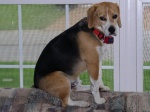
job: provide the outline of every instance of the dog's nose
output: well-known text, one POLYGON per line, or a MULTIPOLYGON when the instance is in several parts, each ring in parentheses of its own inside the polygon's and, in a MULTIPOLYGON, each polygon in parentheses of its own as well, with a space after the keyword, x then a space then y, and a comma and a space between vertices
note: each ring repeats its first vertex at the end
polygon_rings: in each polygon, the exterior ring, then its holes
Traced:
POLYGON ((114 26, 110 26, 108 30, 110 33, 110 34, 114 34, 115 30, 115 27, 114 26))

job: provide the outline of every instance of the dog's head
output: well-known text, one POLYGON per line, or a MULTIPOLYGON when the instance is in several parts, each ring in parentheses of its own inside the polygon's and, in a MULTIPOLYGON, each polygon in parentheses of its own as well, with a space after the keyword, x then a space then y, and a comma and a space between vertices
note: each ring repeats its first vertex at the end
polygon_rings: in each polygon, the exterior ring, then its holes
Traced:
POLYGON ((112 35, 116 36, 117 34, 117 24, 120 28, 121 27, 120 12, 120 11, 119 7, 117 3, 106 2, 102 2, 102 3, 95 4, 89 8, 87 12, 88 26, 89 28, 93 28, 94 27, 98 29, 103 32, 106 36, 112 35))

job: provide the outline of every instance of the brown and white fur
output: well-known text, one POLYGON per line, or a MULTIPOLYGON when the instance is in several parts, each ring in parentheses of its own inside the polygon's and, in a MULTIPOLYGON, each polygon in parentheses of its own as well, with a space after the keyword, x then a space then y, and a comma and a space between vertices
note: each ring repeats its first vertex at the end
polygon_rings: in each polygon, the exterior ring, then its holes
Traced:
POLYGON ((101 3, 95 4, 90 7, 87 12, 87 18, 83 19, 73 26, 56 37, 51 41, 47 45, 41 54, 38 60, 35 68, 34 79, 34 86, 43 90, 55 96, 60 98, 64 107, 68 105, 73 106, 87 107, 90 104, 86 101, 72 101, 70 97, 71 89, 71 83, 78 81, 77 90, 80 90, 85 87, 80 84, 79 74, 84 71, 87 70, 90 77, 91 85, 90 89, 94 97, 95 103, 100 104, 105 103, 105 99, 100 97, 99 88, 107 91, 111 89, 103 84, 102 77, 102 58, 105 53, 107 45, 102 42, 91 30, 93 28, 97 29, 101 32, 106 36, 112 35, 117 36, 117 26, 121 27, 119 4, 107 2, 103 2, 101 3))

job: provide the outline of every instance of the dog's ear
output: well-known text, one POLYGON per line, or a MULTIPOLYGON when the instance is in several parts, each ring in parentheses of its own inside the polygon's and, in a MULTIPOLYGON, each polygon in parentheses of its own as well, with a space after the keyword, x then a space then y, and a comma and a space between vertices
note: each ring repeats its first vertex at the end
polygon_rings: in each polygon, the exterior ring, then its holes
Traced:
POLYGON ((96 6, 94 5, 88 9, 87 14, 88 28, 90 28, 94 27, 95 16, 96 6))
POLYGON ((117 22, 120 29, 122 27, 120 15, 120 9, 118 4, 116 2, 115 6, 116 4, 118 11, 118 18, 117 22))

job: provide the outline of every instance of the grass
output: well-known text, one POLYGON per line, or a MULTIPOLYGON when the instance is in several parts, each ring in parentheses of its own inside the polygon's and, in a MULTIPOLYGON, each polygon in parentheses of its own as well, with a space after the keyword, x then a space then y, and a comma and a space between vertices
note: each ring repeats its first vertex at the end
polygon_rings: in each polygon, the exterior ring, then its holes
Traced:
MULTIPOLYGON (((19 69, 11 69, 13 68, 3 69, 1 67, 0 72, 0 87, 19 87, 19 69), (12 81, 2 81, 5 79, 12 79, 12 81)), ((34 69, 24 69, 24 87, 26 88, 30 88, 33 84, 33 79, 34 69)), ((113 84, 113 70, 103 70, 103 78, 104 84, 108 86, 113 90, 114 85, 113 84)), ((150 85, 149 87, 150 81, 150 70, 144 70, 144 91, 150 91, 150 85)), ((84 85, 90 84, 90 82, 89 77, 87 72, 83 72, 80 77, 84 85)))
MULTIPOLYGON (((19 65, 19 62, 14 61, 10 62, 5 62, 1 61, 0 64, 1 65, 19 65)), ((24 65, 35 65, 37 63, 33 61, 34 62, 23 62, 24 65)))
MULTIPOLYGON (((7 69, 2 69, 1 67, 0 72, 0 87, 19 87, 19 69, 11 69, 13 68, 7 69), (12 79, 12 81, 2 81, 5 79, 12 79)), ((30 88, 33 84, 33 79, 34 69, 26 69, 22 70, 24 71, 24 87, 26 88, 30 88)), ((109 86, 111 89, 112 91, 113 89, 113 70, 103 70, 103 74, 105 74, 103 78, 105 85, 109 86)), ((83 72, 80 77, 84 85, 86 85, 90 84, 90 82, 89 77, 87 72, 83 72)))
POLYGON ((15 69, 9 68, 11 69, 0 69, 0 87, 19 87, 19 69, 15 69), (2 81, 6 79, 12 79, 12 81, 2 81))
MULTIPOLYGON (((110 88, 112 91, 114 86, 113 83, 113 70, 105 70, 101 71, 103 72, 103 80, 105 85, 110 87, 110 88)), ((90 83, 90 81, 89 76, 87 72, 85 72, 81 74, 80 78, 82 81, 83 85, 89 85, 90 83)))
MULTIPOLYGON (((10 68, 4 69, 5 68, 0 68, 0 87, 19 87, 19 69, 10 68), (12 79, 12 81, 3 81, 3 79, 12 79)), ((24 87, 26 88, 30 88, 33 84, 33 79, 34 69, 30 68, 30 69, 25 68, 23 69, 24 75, 24 87)), ((111 89, 112 91, 113 89, 113 70, 103 70, 103 78, 105 85, 109 86, 111 89)), ((85 85, 90 84, 89 76, 87 72, 83 72, 80 77, 82 81, 83 84, 85 85)), ((20 63, 18 62, 0 62, 0 65, 17 65, 20 63)), ((109 62, 105 61, 104 64, 104 65, 108 65, 109 64, 113 62, 109 62)), ((33 65, 37 62, 30 62, 31 65, 32 63, 33 65)), ((29 62, 24 62, 24 64, 29 64, 30 63, 29 62)))
POLYGON ((150 70, 144 70, 144 91, 150 91, 150 70))
MULTIPOLYGON (((10 68, 4 69, 5 68, 0 68, 0 87, 19 87, 19 69, 10 68), (4 81, 2 80, 7 80, 12 79, 12 81, 4 81)), ((34 69, 30 68, 30 69, 25 68, 23 71, 24 73, 24 87, 26 88, 30 88, 33 84, 33 79, 34 69)), ((103 73, 103 78, 104 84, 108 86, 113 90, 114 85, 113 80, 113 70, 107 70, 107 69, 102 71, 103 73)), ((150 70, 143 70, 144 76, 144 91, 150 91, 150 70)), ((83 84, 85 85, 90 84, 90 82, 89 77, 87 72, 83 72, 80 77, 82 81, 83 84)), ((0 62, 0 65, 6 64, 7 65, 14 65, 19 63, 17 62, 0 62)), ((112 64, 112 62, 110 62, 104 61, 104 65, 112 64)), ((144 63, 145 66, 150 66, 150 62, 145 62, 147 63, 144 63)), ((28 64, 29 62, 24 62, 24 64, 28 64)), ((35 64, 35 62, 30 62, 30 63, 35 64)))
POLYGON ((150 66, 150 62, 144 62, 144 66, 150 66))
MULTIPOLYGON (((45 28, 54 22, 58 19, 65 14, 65 10, 62 8, 58 6, 54 5, 22 5, 22 25, 24 30, 38 29, 42 29, 45 28)), ((18 28, 18 6, 16 5, 0 5, 0 16, 1 14, 0 23, 0 30, 17 30, 18 28)))
MULTIPOLYGON (((1 67, 0 72, 0 87, 19 87, 20 83, 19 69, 11 69, 13 68, 3 69, 1 67), (2 81, 5 80, 10 80, 10 79, 13 81, 2 81)), ((24 87, 26 88, 30 88, 33 84, 33 77, 34 69, 24 69, 23 73, 24 71, 24 87)))

